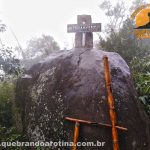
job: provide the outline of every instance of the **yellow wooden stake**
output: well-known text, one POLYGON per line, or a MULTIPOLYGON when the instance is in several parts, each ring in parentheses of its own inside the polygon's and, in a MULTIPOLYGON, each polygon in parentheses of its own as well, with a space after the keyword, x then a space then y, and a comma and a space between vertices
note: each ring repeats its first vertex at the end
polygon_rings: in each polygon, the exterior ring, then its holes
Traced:
POLYGON ((105 56, 103 57, 104 67, 105 80, 107 93, 108 98, 108 102, 109 110, 110 118, 112 125, 112 136, 113 146, 113 150, 119 150, 118 136, 118 132, 116 126, 116 115, 114 103, 114 100, 111 87, 111 81, 110 72, 108 58, 109 57, 105 56))
POLYGON ((79 129, 80 123, 78 122, 75 123, 74 136, 73 146, 72 150, 77 150, 77 145, 79 133, 79 129))

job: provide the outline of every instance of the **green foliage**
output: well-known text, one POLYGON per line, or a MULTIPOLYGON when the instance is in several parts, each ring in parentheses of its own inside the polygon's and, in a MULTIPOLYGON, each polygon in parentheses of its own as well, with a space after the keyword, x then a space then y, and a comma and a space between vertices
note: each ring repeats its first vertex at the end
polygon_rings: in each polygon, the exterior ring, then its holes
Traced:
MULTIPOLYGON (((24 138, 25 137, 14 128, 16 127, 13 127, 13 122, 12 105, 12 100, 14 97, 14 84, 10 81, 3 81, 5 82, 0 82, 0 144, 1 142, 5 142, 22 141, 24 138)), ((10 150, 19 150, 19 148, 15 147, 8 147, 5 149, 10 150)))
MULTIPOLYGON (((23 135, 22 135, 18 132, 17 131, 13 125, 13 121, 12 104, 12 100, 14 97, 14 82, 13 84, 12 80, 8 80, 7 76, 11 75, 10 77, 12 77, 12 75, 17 75, 20 73, 20 64, 19 60, 15 58, 12 48, 6 47, 4 46, 0 38, 1 49, 0 47, 0 51, 0 92, 0 143, 3 142, 9 142, 22 140, 24 139, 23 135)), ((0 32, 5 32, 6 30, 6 25, 0 22, 0 32)), ((20 150, 20 148, 14 147, 13 147, 2 148, 4 149, 11 150, 20 150)))
POLYGON ((16 127, 5 128, 7 127, 1 127, 0 125, 0 141, 3 142, 1 141, 9 142, 22 141, 24 138, 25 140, 25 137, 19 133, 18 132, 15 128, 16 127))
POLYGON ((136 88, 138 92, 139 98, 144 105, 146 110, 149 115, 150 113, 150 56, 147 56, 142 59, 134 58, 131 63, 130 66, 132 67, 130 67, 132 71, 133 79, 134 79, 136 88))
MULTIPOLYGON (((7 127, 0 127, 0 142, 9 142, 24 141, 26 139, 25 136, 18 132, 15 128, 16 127, 5 128, 7 127)), ((27 150, 27 147, 21 147, 13 146, 13 147, 11 146, 9 147, 3 147, 3 150, 27 150)))
POLYGON ((11 99, 13 98, 14 90, 14 84, 10 82, 11 83, 7 82, 1 82, 0 85, 0 126, 8 127, 12 126, 12 114, 11 105, 12 107, 11 99))

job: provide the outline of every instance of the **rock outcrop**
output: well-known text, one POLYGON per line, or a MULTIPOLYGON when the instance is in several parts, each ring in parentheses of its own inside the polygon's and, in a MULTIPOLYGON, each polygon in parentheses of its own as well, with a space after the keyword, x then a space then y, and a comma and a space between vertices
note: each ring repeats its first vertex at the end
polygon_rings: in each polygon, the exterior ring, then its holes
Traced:
MULTIPOLYGON (((119 142, 121 150, 150 150, 150 126, 149 121, 138 99, 133 85, 129 68, 125 61, 116 53, 84 48, 80 49, 75 49, 57 52, 51 55, 46 60, 35 65, 27 71, 23 77, 18 80, 17 85, 16 101, 18 108, 19 106, 22 119, 23 129, 27 134, 31 142, 32 141, 57 141, 61 140, 68 141, 73 141, 73 136, 74 124, 64 120, 65 116, 98 122, 107 123, 111 123, 110 120, 107 102, 107 96, 104 77, 104 68, 102 59, 104 55, 108 56, 110 64, 112 87, 115 103, 117 115, 117 121, 118 125, 128 128, 128 132, 119 131, 119 142)), ((105 150, 112 150, 112 142, 111 129, 104 127, 84 125, 81 125, 79 139, 79 141, 92 141, 90 142, 102 141, 106 142, 104 147, 79 147, 78 150, 96 150, 100 149, 105 150)), ((60 149, 70 149, 70 147, 61 147, 60 149)))

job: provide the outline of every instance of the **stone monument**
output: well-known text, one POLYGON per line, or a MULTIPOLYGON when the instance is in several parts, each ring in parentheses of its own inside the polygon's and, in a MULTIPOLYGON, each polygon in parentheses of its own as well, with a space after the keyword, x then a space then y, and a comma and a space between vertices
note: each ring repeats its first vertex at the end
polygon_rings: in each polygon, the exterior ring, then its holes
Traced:
POLYGON ((101 30, 101 24, 99 23, 92 23, 92 20, 90 15, 78 15, 77 18, 77 24, 69 24, 67 27, 68 34, 69 33, 75 32, 75 48, 93 48, 93 33, 91 32, 100 32, 101 30))
MULTIPOLYGON (((75 48, 70 50, 55 52, 43 61, 36 64, 26 71, 22 77, 18 79, 16 90, 16 105, 21 115, 22 126, 24 132, 30 141, 58 141, 62 140, 68 142, 72 142, 74 129, 74 124, 63 119, 67 117, 77 118, 83 120, 89 120, 93 122, 99 122, 111 124, 109 114, 106 90, 104 76, 103 56, 106 54, 109 60, 112 84, 112 90, 115 101, 115 108, 117 115, 117 124, 127 128, 129 132, 119 132, 119 144, 121 150, 150 150, 150 122, 148 117, 145 113, 137 97, 128 65, 121 56, 113 52, 108 52, 96 49, 93 49, 93 38, 92 31, 100 31, 100 24, 91 24, 91 16, 88 15, 78 16, 78 25, 68 25, 68 32, 75 32, 75 48)), ((92 147, 78 147, 78 150, 112 150, 112 144, 111 129, 103 127, 101 128, 97 126, 93 127, 85 125, 80 129, 79 136, 79 142, 106 142, 103 147, 96 146, 92 147)), ((51 149, 70 150, 71 147, 54 146, 47 149, 51 149)))

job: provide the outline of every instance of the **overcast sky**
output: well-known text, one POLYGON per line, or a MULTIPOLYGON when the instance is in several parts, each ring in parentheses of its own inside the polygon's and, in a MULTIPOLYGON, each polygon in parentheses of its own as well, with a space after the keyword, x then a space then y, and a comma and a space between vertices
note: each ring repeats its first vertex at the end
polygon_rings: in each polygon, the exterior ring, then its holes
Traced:
MULTIPOLYGON (((32 37, 40 36, 43 34, 45 34, 53 36, 56 41, 58 42, 62 49, 68 42, 70 48, 72 47, 74 34, 68 33, 67 32, 67 24, 72 23, 76 23, 76 16, 79 15, 85 14, 92 15, 92 19, 94 23, 102 23, 102 30, 107 19, 104 17, 104 13, 99 9, 99 6, 102 1, 103 0, 0 0, 0 19, 2 19, 4 23, 8 26, 7 32, 3 34, 0 35, 4 43, 6 43, 12 46, 17 45, 12 33, 11 30, 14 32, 22 46, 25 47, 26 43, 26 41, 30 40, 32 37)), ((98 36, 95 32, 95 39, 98 39, 98 36)), ((114 3, 118 0, 112 0, 114 3)))
MULTIPOLYGON (((24 47, 26 43, 26 41, 32 38, 32 37, 39 36, 43 34, 47 34, 53 36, 56 41, 58 42, 62 49, 67 43, 69 43, 69 47, 71 47, 73 43, 74 39, 73 41, 74 34, 68 33, 66 28, 68 23, 76 23, 76 16, 79 15, 85 14, 92 15, 92 18, 93 22, 97 23, 105 21, 104 18, 103 14, 99 8, 100 0, 0 0, 0 17, 3 21, 8 27, 7 33, 1 34, 1 38, 5 44, 7 38, 7 44, 11 45, 12 46, 17 45, 16 41, 11 32, 11 30, 14 32, 22 46, 24 47)), ((99 38, 98 37, 97 34, 94 35, 96 35, 95 39, 99 38)))

